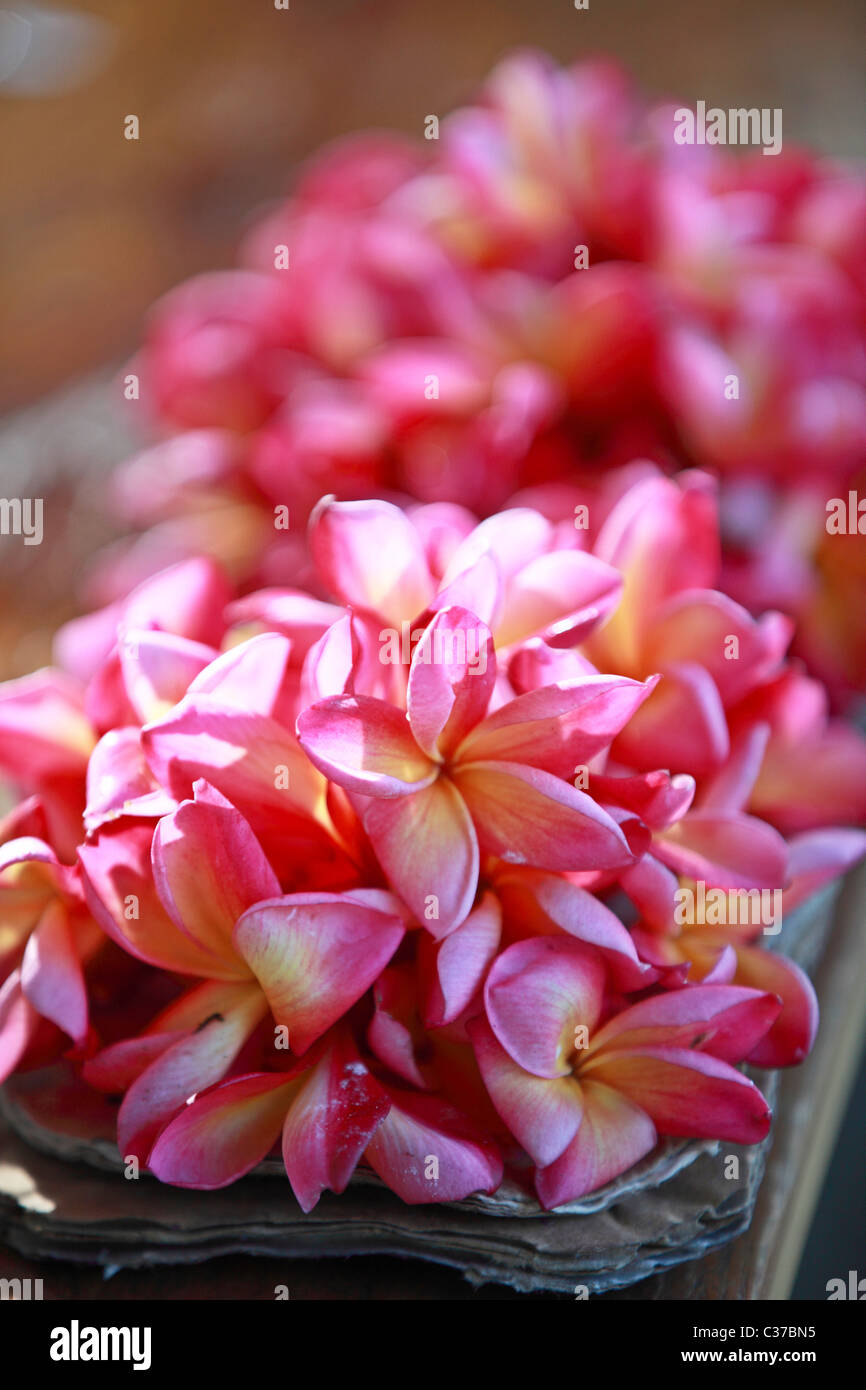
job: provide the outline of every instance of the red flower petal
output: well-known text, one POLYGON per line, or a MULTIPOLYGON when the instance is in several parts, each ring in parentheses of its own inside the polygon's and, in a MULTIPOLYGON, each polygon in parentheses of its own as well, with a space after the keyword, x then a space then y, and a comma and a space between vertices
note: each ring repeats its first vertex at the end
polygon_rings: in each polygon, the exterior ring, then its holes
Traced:
POLYGON ((286 1118, 283 1130, 282 1145, 285 1167, 296 1198, 305 1212, 313 1209, 325 1187, 337 1193, 344 1191, 365 1149, 389 1110, 389 1099, 362 1062, 349 1035, 338 1034, 334 1042, 312 1071, 307 1073, 286 1118))
POLYGON ((503 1164, 495 1145, 481 1135, 463 1116, 436 1098, 395 1091, 390 1092, 391 1108, 364 1151, 367 1162, 404 1202, 414 1204, 461 1200, 475 1191, 494 1192, 502 1180, 503 1164))

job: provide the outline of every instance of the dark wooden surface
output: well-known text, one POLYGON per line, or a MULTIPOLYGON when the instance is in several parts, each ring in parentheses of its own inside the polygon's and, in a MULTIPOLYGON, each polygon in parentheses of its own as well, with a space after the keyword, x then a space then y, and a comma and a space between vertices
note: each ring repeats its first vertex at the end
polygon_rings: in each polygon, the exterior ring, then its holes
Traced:
MULTIPOLYGON (((230 264, 241 234, 256 210, 290 189, 298 165, 329 138, 372 127, 388 127, 420 137, 427 113, 443 114, 473 97, 491 66, 517 46, 541 47, 561 64, 601 52, 622 60, 648 95, 783 108, 785 142, 801 140, 833 154, 866 156, 862 74, 866 57, 866 6, 856 0, 594 0, 581 12, 568 0, 291 0, 289 11, 276 11, 271 0, 88 0, 81 10, 105 21, 103 52, 87 79, 65 91, 16 92, 15 76, 0 85, 0 300, 0 415, 57 395, 60 388, 135 351, 144 315, 155 298, 189 275, 230 264), (133 112, 142 122, 139 142, 123 139, 123 118, 133 112)), ((22 561, 17 539, 0 538, 0 678, 20 674, 49 659, 52 628, 75 610, 75 584, 96 541, 84 520, 75 519, 78 551, 52 537, 37 552, 27 551, 27 575, 10 574, 7 558, 22 561)), ((64 515, 67 493, 51 494, 41 488, 13 495, 45 495, 48 520, 64 515)), ((0 497, 11 489, 9 458, 0 446, 0 497)), ((49 472, 63 446, 52 441, 43 451, 49 472)), ((53 6, 78 14, 78 0, 50 0, 53 6)))

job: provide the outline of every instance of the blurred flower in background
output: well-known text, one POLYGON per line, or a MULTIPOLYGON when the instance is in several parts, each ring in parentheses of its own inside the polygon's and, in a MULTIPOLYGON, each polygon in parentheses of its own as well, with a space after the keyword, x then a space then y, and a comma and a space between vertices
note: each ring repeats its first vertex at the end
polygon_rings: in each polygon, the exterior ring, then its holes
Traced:
POLYGON ((703 466, 721 475, 725 589, 755 612, 772 605, 797 619, 795 649, 844 704, 866 681, 866 631, 857 596, 865 562, 859 537, 827 534, 827 503, 855 487, 866 456, 866 181, 858 170, 787 147, 776 157, 673 143, 673 107, 646 107, 620 68, 601 60, 562 70, 540 54, 509 57, 491 76, 477 103, 444 119, 436 140, 412 142, 389 135, 351 136, 324 150, 302 173, 291 198, 261 219, 243 242, 239 269, 200 276, 167 295, 153 311, 135 371, 164 440, 123 468, 113 490, 122 517, 145 536, 113 553, 91 579, 90 597, 110 599, 163 564, 204 548, 225 563, 242 586, 303 579, 303 521, 322 493, 457 503, 481 517, 514 499, 529 500, 557 523, 586 506, 585 537, 590 544, 624 483, 622 468, 703 466), (288 507, 291 522, 281 530, 275 516, 288 507))

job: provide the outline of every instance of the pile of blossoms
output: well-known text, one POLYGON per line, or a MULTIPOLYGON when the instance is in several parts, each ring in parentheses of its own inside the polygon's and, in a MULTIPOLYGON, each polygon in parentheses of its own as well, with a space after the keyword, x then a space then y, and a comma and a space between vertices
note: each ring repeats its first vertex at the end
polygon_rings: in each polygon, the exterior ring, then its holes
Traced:
POLYGON ((237 590, 211 556, 183 559, 58 633, 55 668, 0 686, 0 772, 18 799, 0 826, 0 1076, 65 1058, 87 1085, 118 1099, 117 1146, 167 1184, 210 1189, 236 1181, 279 1147, 296 1200, 309 1211, 326 1188, 341 1193, 360 1164, 410 1204, 495 1192, 506 1174, 550 1210, 612 1181, 673 1135, 759 1143, 772 1123, 765 1098, 738 1064, 783 1068, 807 1056, 817 1028, 816 998, 806 975, 780 951, 790 910, 861 857, 866 843, 866 743, 828 713, 825 689, 787 656, 793 624, 777 611, 756 617, 721 591, 717 483, 697 469, 669 476, 647 464, 621 480, 594 532, 523 503, 479 519, 453 500, 400 507, 386 499, 319 499, 311 511, 298 583, 237 590), (741 912, 742 903, 782 905, 770 914, 741 912))
POLYGON ((793 647, 841 708, 866 689, 866 612, 859 598, 866 579, 866 473, 866 179, 861 171, 789 146, 776 153, 677 143, 674 106, 646 107, 617 67, 598 61, 563 70, 531 52, 509 58, 493 73, 478 102, 441 119, 427 115, 414 141, 386 134, 353 137, 327 148, 302 171, 291 197, 260 220, 242 242, 238 269, 195 278, 159 303, 125 389, 132 412, 147 412, 162 438, 118 475, 115 500, 132 528, 147 530, 91 575, 90 598, 101 603, 185 555, 208 552, 247 588, 307 582, 303 533, 308 513, 322 495, 461 504, 482 517, 509 505, 527 505, 557 524, 588 503, 592 545, 626 483, 621 471, 641 459, 670 475, 693 467, 721 476, 722 589, 756 616, 771 607, 797 619, 793 647))

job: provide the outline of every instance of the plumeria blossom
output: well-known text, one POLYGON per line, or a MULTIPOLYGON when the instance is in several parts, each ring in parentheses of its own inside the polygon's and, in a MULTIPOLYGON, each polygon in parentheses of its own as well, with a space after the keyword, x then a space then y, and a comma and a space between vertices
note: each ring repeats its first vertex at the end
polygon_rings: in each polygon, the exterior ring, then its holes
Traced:
MULTIPOLYGON (((99 1089, 125 1092, 117 1123, 120 1148, 147 1161, 159 1177, 183 1185, 214 1188, 236 1179, 268 1153, 282 1128, 285 1166, 300 1204, 308 1210, 326 1186, 342 1192, 362 1155, 408 1201, 460 1198, 480 1186, 492 1191, 502 1177, 496 1146, 445 1102, 414 1101, 377 1084, 338 1022, 380 975, 406 930, 384 892, 280 894, 278 881, 242 815, 206 783, 196 783, 194 797, 158 823, 152 843, 153 878, 158 899, 147 913, 164 912, 163 965, 208 976, 172 1003, 137 1037, 116 1042, 87 1062, 84 1076, 99 1089), (423 1183, 423 1157, 435 1140, 449 1152, 450 1168, 431 1189, 423 1183), (282 1032, 297 1062, 278 1069, 274 1040, 282 1032), (244 1058, 270 1061, 268 1071, 230 1075, 244 1058), (417 1155, 414 1177, 405 1162, 407 1141, 417 1155)), ((122 930, 118 904, 134 880, 120 874, 117 854, 98 843, 81 851, 91 895, 109 930, 122 930)))
POLYGON ((122 905, 132 899, 141 915, 143 893, 152 884, 144 913, 150 962, 205 978, 172 1003, 138 1038, 117 1042, 88 1062, 85 1075, 102 1088, 126 1091, 118 1122, 121 1147, 145 1159, 160 1128, 191 1095, 218 1082, 267 1015, 285 1030, 296 1053, 306 1052, 373 982, 399 943, 404 929, 401 920, 360 898, 330 893, 281 895, 279 882, 244 817, 207 783, 198 782, 193 797, 158 822, 152 837, 114 828, 80 851, 91 903, 109 931, 138 953, 144 949, 141 935, 128 927, 122 905), (129 837, 135 833, 139 850, 151 845, 152 879, 129 837), (313 983, 317 969, 322 973, 318 987, 313 983))
POLYGON ((310 548, 321 582, 338 600, 399 630, 408 623, 411 641, 417 619, 451 605, 465 606, 489 626, 498 651, 537 635, 558 645, 574 646, 615 609, 623 583, 615 567, 577 547, 575 528, 556 527, 540 513, 528 508, 512 508, 474 527, 467 512, 451 513, 433 506, 419 508, 409 516, 385 503, 340 503, 328 498, 317 507, 310 521, 310 548))
POLYGON ((726 711, 779 668, 790 638, 791 625, 782 615, 770 613, 756 620, 717 589, 719 556, 714 483, 702 475, 687 474, 676 480, 650 477, 636 484, 609 514, 596 543, 596 552, 620 569, 625 581, 623 601, 590 648, 592 658, 638 675, 650 667, 667 677, 619 746, 624 760, 631 764, 662 763, 702 776, 712 772, 727 758, 730 745, 726 711))
POLYGON ((536 1185, 541 1203, 549 1209, 581 1196, 624 1172, 655 1146, 658 1135, 704 1134, 752 1144, 767 1133, 771 1116, 759 1091, 732 1064, 750 1052, 778 1013, 779 1003, 771 993, 719 985, 704 985, 651 997, 605 1019, 605 968, 591 948, 560 938, 542 937, 516 943, 501 954, 486 979, 485 1012, 468 1025, 484 1079, 499 1113, 537 1164, 536 1185))
POLYGON ((616 869, 633 863, 636 857, 627 833, 640 823, 629 817, 622 824, 564 777, 577 764, 601 752, 650 692, 652 684, 597 676, 551 686, 521 696, 486 715, 497 672, 491 631, 472 612, 455 606, 440 610, 426 628, 411 660, 405 712, 373 697, 346 695, 315 703, 298 717, 299 742, 320 771, 365 802, 362 823, 393 885, 420 920, 432 919, 443 936, 464 921, 477 892, 480 853, 543 868, 567 870, 616 869))

